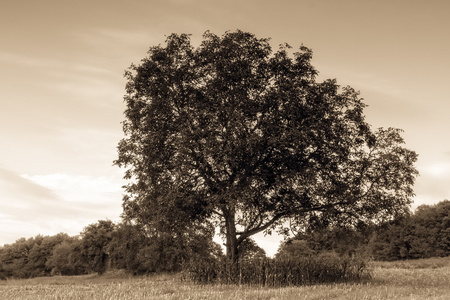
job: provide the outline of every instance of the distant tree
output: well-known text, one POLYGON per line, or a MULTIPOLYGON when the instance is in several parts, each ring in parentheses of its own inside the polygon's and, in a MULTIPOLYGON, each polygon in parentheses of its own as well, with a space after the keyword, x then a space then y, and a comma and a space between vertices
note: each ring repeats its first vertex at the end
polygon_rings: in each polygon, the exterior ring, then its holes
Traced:
POLYGON ((382 224, 371 237, 368 244, 369 252, 375 260, 388 261, 411 258, 409 254, 411 247, 410 240, 411 242, 410 227, 406 224, 410 224, 410 217, 396 219, 386 224, 382 224))
POLYGON ((226 33, 220 37, 207 31, 200 46, 195 49, 191 46, 189 36, 173 34, 167 38, 165 46, 153 46, 139 65, 132 65, 126 73, 127 82, 125 100, 127 106, 123 126, 125 137, 119 144, 116 165, 127 168, 124 177, 132 182, 127 185, 123 205, 125 218, 150 227, 177 224, 182 228, 196 222, 218 222, 226 239, 227 256, 234 263, 238 262, 240 245, 251 236, 262 231, 270 232, 276 228, 285 233, 287 221, 299 230, 312 224, 349 223, 387 218, 406 212, 413 196, 412 188, 417 172, 414 166, 417 157, 416 153, 404 148, 400 130, 388 128, 372 132, 363 115, 364 104, 356 91, 349 87, 341 88, 334 79, 316 83, 317 72, 311 64, 312 51, 303 46, 291 57, 288 44, 273 53, 267 39, 259 39, 249 33, 237 31, 226 33))
POLYGON ((179 239, 174 239, 168 232, 162 232, 160 235, 151 237, 148 243, 139 249, 138 255, 138 259, 141 263, 141 267, 147 272, 175 272, 181 270, 182 261, 185 260, 186 254, 185 247, 179 239))
POLYGON ((276 259, 281 260, 292 260, 296 258, 314 255, 318 253, 311 248, 306 240, 298 239, 289 239, 281 244, 275 256, 276 259))
POLYGON ((51 254, 48 258, 46 262, 46 267, 51 270, 51 274, 66 275, 78 275, 85 274, 87 269, 85 264, 84 264, 80 254, 80 247, 81 241, 77 236, 65 240, 61 243, 55 246, 51 254))
POLYGON ((51 274, 66 275, 75 275, 72 267, 70 264, 69 260, 72 248, 70 242, 64 241, 53 249, 52 255, 48 258, 46 262, 46 266, 51 269, 51 274))
POLYGON ((427 249, 428 251, 421 253, 422 256, 446 256, 450 255, 450 200, 445 200, 433 205, 422 205, 417 208, 414 214, 412 223, 414 234, 422 240, 422 247, 415 247, 419 249, 422 248, 423 250, 427 249), (428 247, 423 247, 424 243, 428 247))
POLYGON ((294 238, 294 240, 301 240, 307 243, 309 248, 317 252, 328 251, 333 251, 340 255, 366 255, 367 250, 366 247, 375 228, 375 224, 366 224, 361 222, 353 226, 329 226, 315 227, 299 233, 294 238))
POLYGON ((70 267, 74 270, 74 274, 80 275, 85 274, 86 274, 90 271, 89 266, 86 260, 86 258, 83 254, 83 242, 80 235, 73 238, 73 239, 70 243, 70 248, 71 246, 69 257, 69 263, 70 267))
POLYGON ((80 247, 82 257, 90 270, 96 272, 101 275, 107 270, 109 259, 109 254, 108 247, 115 229, 115 224, 109 220, 99 220, 97 223, 91 224, 84 228, 83 232, 81 234, 81 242, 80 247))
POLYGON ((24 256, 24 261, 23 259, 24 264, 21 269, 26 278, 32 277, 43 276, 45 275, 45 259, 46 261, 45 253, 47 249, 46 245, 41 246, 44 241, 46 237, 41 235, 37 235, 37 236, 27 239, 26 243, 29 248, 26 252, 23 252, 24 256))
POLYGON ((387 260, 410 259, 450 256, 450 217, 450 201, 445 200, 434 205, 420 205, 412 215, 401 218, 398 218, 390 222, 381 225, 372 236, 368 244, 368 248, 373 257, 378 260, 387 260))
POLYGON ((23 238, 19 238, 15 243, 6 245, 3 246, 0 253, 0 260, 3 265, 3 274, 8 278, 12 277, 19 278, 26 278, 31 277, 30 270, 27 266, 28 262, 28 257, 30 249, 32 248, 35 242, 34 238, 27 239, 23 238))
POLYGON ((71 238, 65 233, 60 233, 53 236, 41 236, 39 235, 35 237, 35 242, 33 246, 30 250, 28 258, 28 267, 30 270, 31 277, 45 276, 49 276, 51 273, 51 269, 47 265, 47 261, 51 256, 54 249, 56 247, 65 241, 67 241, 71 238))
MULTIPOLYGON (((7 278, 7 273, 5 269, 4 270, 4 266, 3 262, 0 261, 0 280, 6 280, 7 278)), ((1 252, 1 247, 0 249, 0 254, 1 252)), ((1 253, 0 256, 1 258, 1 253)))
POLYGON ((266 253, 264 249, 259 246, 258 245, 252 238, 248 238, 241 243, 238 250, 240 254, 240 258, 248 260, 266 258, 266 253))
POLYGON ((46 236, 38 235, 29 239, 22 238, 16 241, 15 243, 2 247, 0 251, 0 261, 2 264, 2 272, 5 277, 26 278, 41 276, 47 276, 51 275, 51 269, 46 264, 54 248, 61 243, 69 238, 68 234, 60 233, 54 236, 46 236))
POLYGON ((112 267, 118 269, 124 269, 132 273, 146 273, 138 256, 139 251, 147 245, 149 241, 139 226, 123 223, 119 223, 112 234, 111 240, 108 246, 108 251, 110 258, 112 267))

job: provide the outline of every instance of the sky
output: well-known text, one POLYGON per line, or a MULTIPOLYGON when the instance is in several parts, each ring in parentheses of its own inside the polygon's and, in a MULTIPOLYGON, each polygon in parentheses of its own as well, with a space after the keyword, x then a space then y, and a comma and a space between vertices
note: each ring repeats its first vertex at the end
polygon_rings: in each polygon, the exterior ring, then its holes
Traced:
MULTIPOLYGON (((124 170, 112 165, 117 156, 117 144, 123 136, 122 128, 125 87, 124 70, 144 58, 149 47, 163 43, 170 33, 189 33, 194 45, 198 45, 207 29, 218 35, 238 29, 250 32, 261 38, 270 38, 273 49, 286 42, 295 48, 305 45, 314 51, 312 63, 320 73, 319 80, 335 77, 341 86, 349 85, 359 91, 369 106, 365 109, 366 120, 374 127, 396 127, 404 130, 405 146, 419 154, 417 165, 420 175, 416 182, 413 208, 423 204, 431 205, 450 197, 450 117, 450 40, 447 33, 450 28, 450 2, 443 0, 386 0, 373 1, 351 0, 231 0, 223 1, 201 0, 107 0, 39 0, 3 1, 0 13, 0 231, 0 245, 12 243, 21 237, 32 237, 38 234, 51 235, 61 232, 76 236, 88 225, 103 219, 120 221, 124 170)), ((279 246, 280 237, 265 237, 260 234, 255 240, 272 256, 279 246)))

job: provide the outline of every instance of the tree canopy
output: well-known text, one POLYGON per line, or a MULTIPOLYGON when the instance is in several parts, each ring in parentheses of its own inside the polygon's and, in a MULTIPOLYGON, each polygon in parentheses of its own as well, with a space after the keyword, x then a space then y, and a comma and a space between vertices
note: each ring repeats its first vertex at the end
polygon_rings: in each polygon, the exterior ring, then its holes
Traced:
POLYGON ((191 224, 212 222, 219 226, 226 239, 227 256, 237 262, 239 245, 255 233, 277 229, 284 232, 290 227, 300 229, 320 223, 352 223, 388 218, 407 211, 413 195, 413 186, 417 171, 414 166, 417 156, 415 152, 404 148, 400 130, 391 128, 375 130, 366 122, 363 111, 366 106, 355 89, 339 86, 336 80, 316 81, 318 71, 311 65, 312 51, 303 45, 295 54, 287 43, 273 52, 268 39, 260 39, 251 33, 236 31, 219 36, 206 31, 199 47, 192 47, 188 34, 171 34, 164 45, 152 46, 139 65, 132 65, 125 75, 127 79, 125 119, 123 125, 125 136, 119 143, 116 165, 126 168, 125 178, 129 180, 123 204, 125 218, 152 228, 184 228, 191 224))

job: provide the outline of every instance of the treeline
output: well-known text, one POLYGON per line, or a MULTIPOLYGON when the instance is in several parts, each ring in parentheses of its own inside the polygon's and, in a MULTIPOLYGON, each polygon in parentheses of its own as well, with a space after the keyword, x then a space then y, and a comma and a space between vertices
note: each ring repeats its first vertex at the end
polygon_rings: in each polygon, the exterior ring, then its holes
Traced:
POLYGON ((301 234, 284 243, 277 254, 278 257, 288 257, 304 255, 311 255, 326 251, 336 252, 340 255, 352 255, 356 254, 376 260, 387 261, 436 257, 445 257, 450 255, 450 200, 445 200, 433 205, 423 205, 417 208, 414 213, 385 223, 369 226, 362 223, 350 228, 320 226, 301 234))
POLYGON ((202 257, 206 259, 211 256, 222 255, 220 246, 212 241, 213 230, 201 227, 193 228, 182 234, 163 232, 149 232, 145 228, 123 223, 116 224, 108 220, 102 220, 88 226, 77 236, 72 237, 62 232, 53 236, 45 236, 39 235, 30 239, 21 238, 14 243, 0 247, 0 278, 28 278, 41 276, 62 275, 79 275, 91 273, 103 274, 107 269, 123 269, 133 275, 155 272, 176 272, 181 270, 184 263, 202 257))
MULTIPOLYGON (((177 272, 188 269, 192 276, 210 276, 211 271, 218 278, 227 272, 216 267, 224 257, 220 245, 213 242, 214 228, 201 226, 192 227, 182 232, 152 230, 135 225, 122 223, 116 224, 108 220, 102 220, 88 226, 77 236, 72 236, 62 233, 52 236, 37 236, 29 239, 21 238, 14 243, 0 247, 0 278, 25 278, 56 275, 81 275, 95 272, 101 274, 110 269, 122 269, 134 275, 156 272, 177 272)), ((316 257, 326 255, 330 261, 329 254, 337 254, 331 257, 364 257, 385 261, 450 256, 450 201, 446 200, 434 205, 422 205, 413 214, 383 224, 368 226, 362 223, 352 228, 344 228, 325 226, 319 226, 283 243, 271 265, 288 262, 305 264, 305 257, 316 257)), ((260 261, 266 258, 265 252, 251 238, 241 245, 240 253, 242 261, 260 261)))

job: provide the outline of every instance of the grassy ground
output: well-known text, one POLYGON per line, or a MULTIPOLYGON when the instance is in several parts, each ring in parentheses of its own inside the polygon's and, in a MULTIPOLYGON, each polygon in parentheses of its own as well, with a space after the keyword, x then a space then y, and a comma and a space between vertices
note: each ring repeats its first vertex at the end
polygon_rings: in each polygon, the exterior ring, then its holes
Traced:
POLYGON ((121 273, 110 273, 103 276, 91 275, 82 276, 38 278, 26 280, 10 280, 0 282, 0 299, 7 299, 142 299, 228 299, 232 300, 245 299, 251 300, 260 299, 356 299, 360 300, 367 299, 450 299, 450 257, 447 258, 373 264, 373 279, 369 282, 354 284, 343 284, 277 288, 266 288, 242 286, 210 285, 199 286, 189 282, 182 282, 179 276, 173 275, 159 275, 144 277, 129 277, 121 273))

